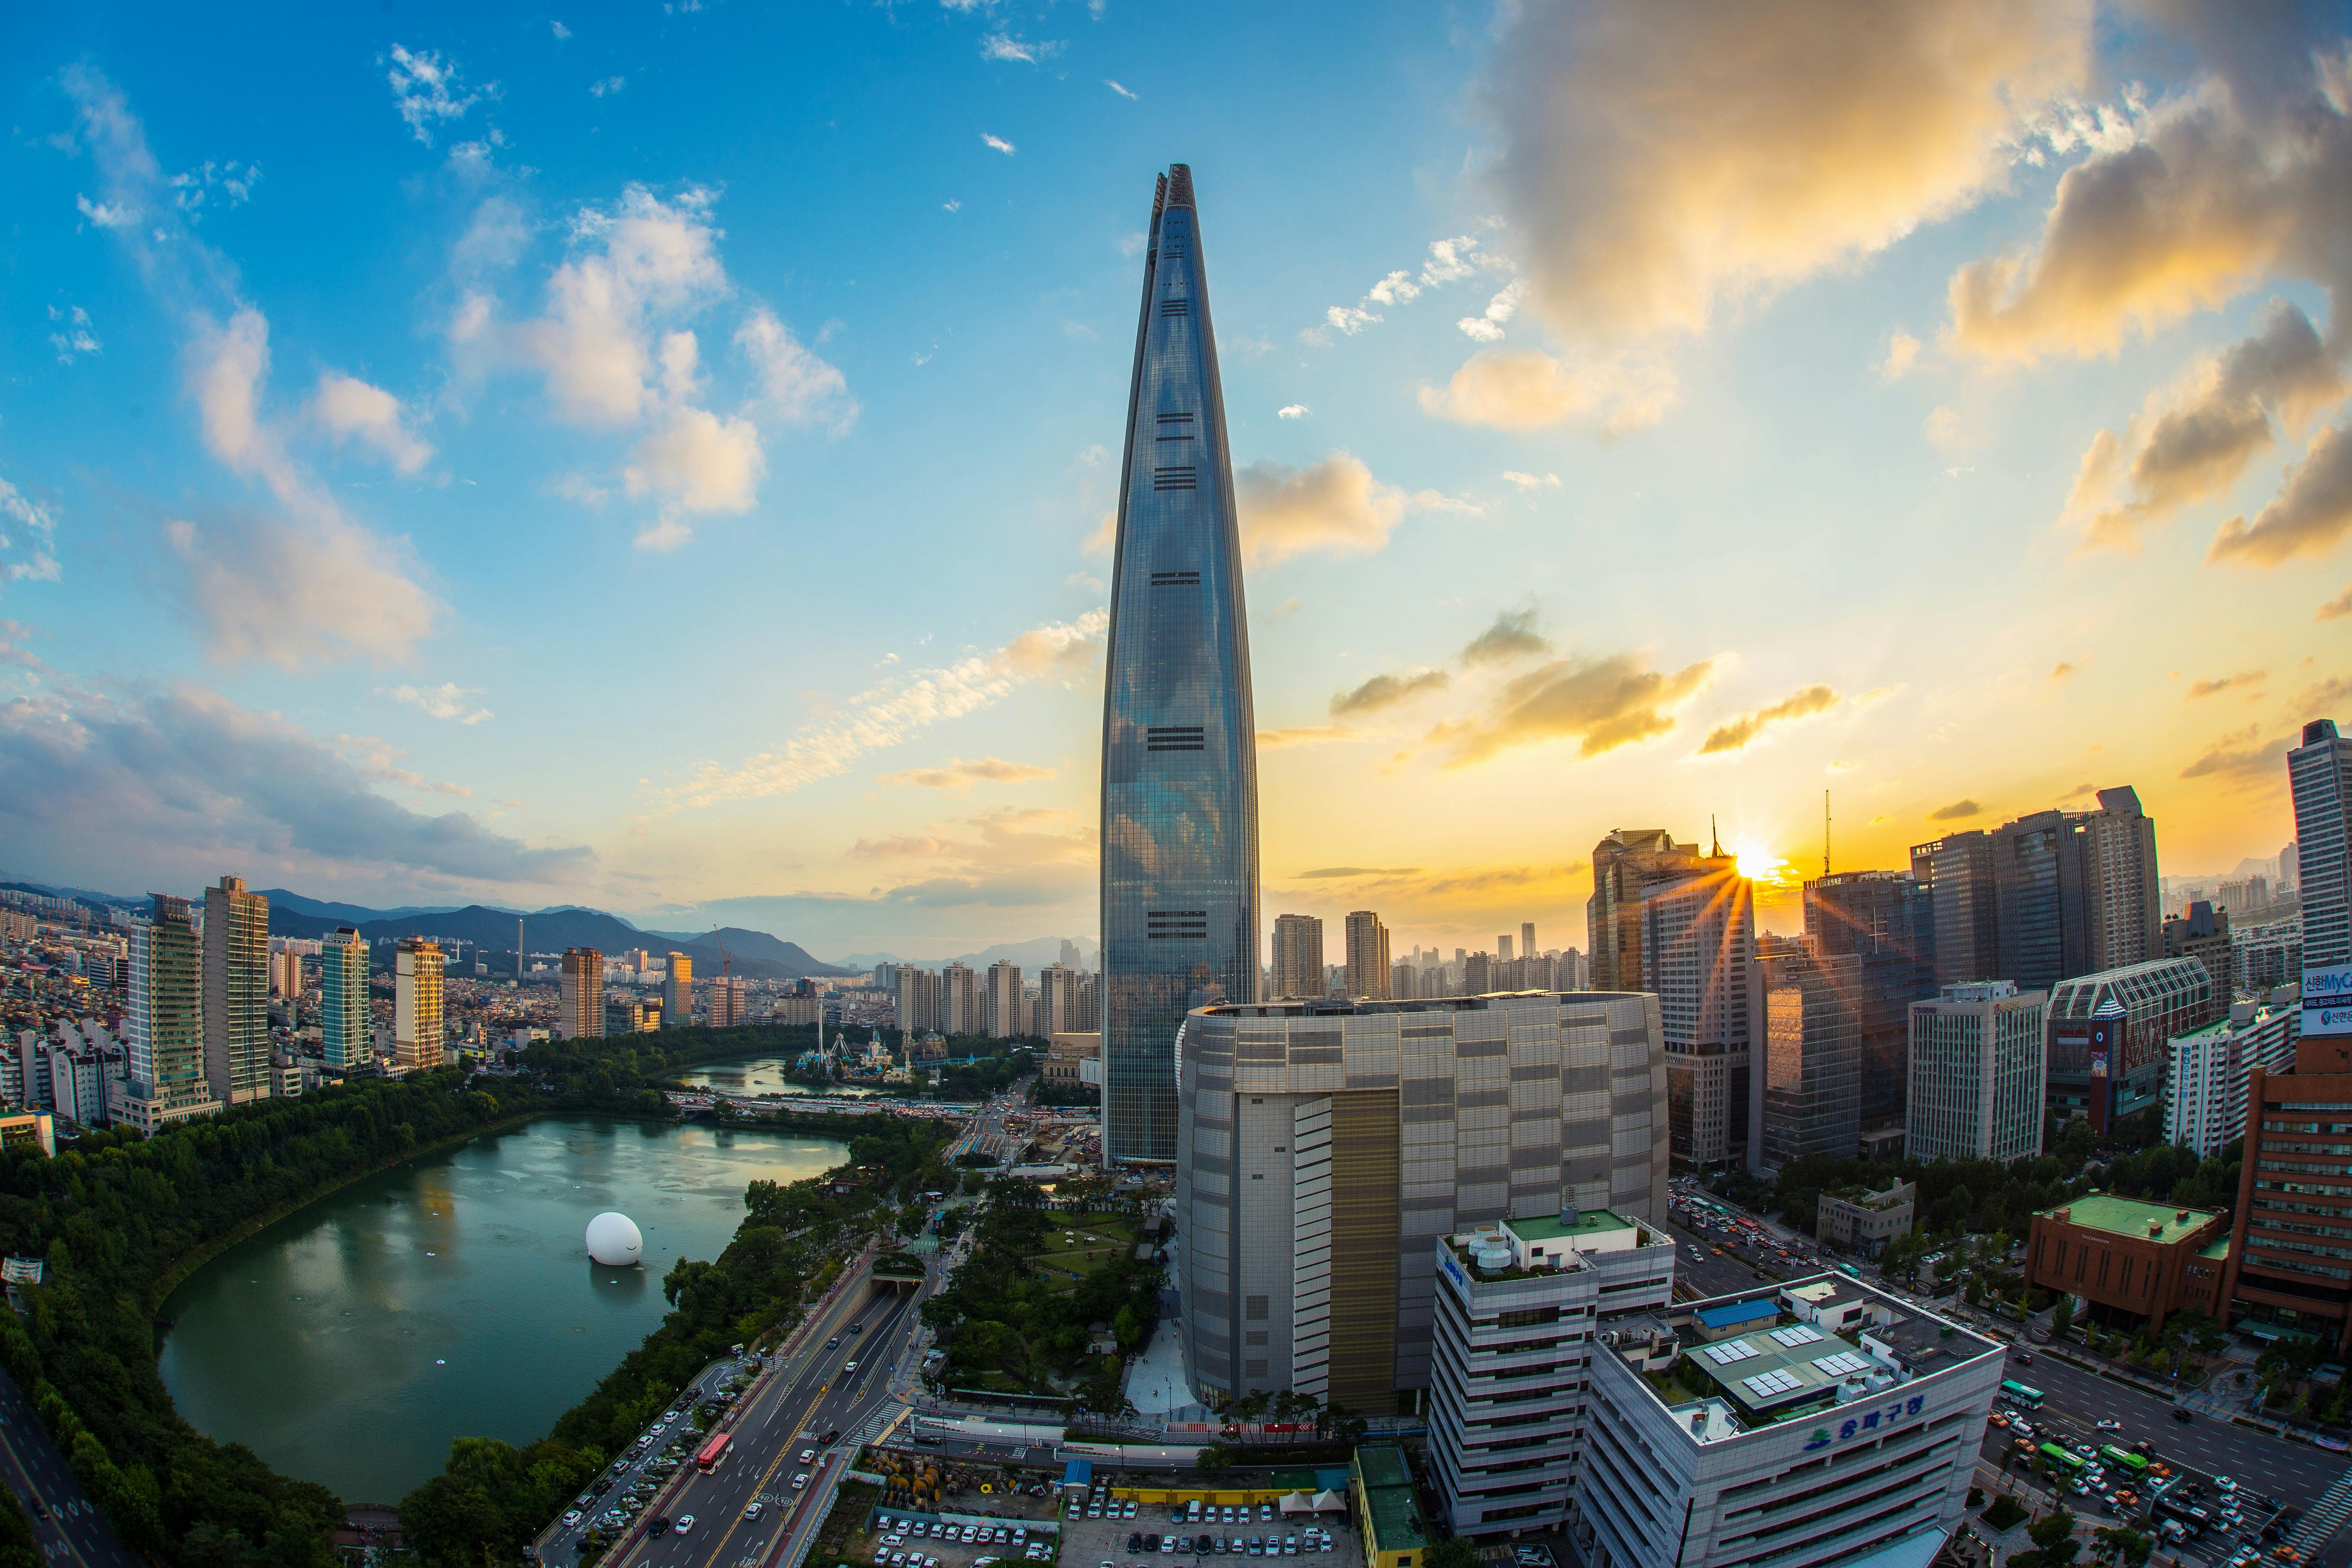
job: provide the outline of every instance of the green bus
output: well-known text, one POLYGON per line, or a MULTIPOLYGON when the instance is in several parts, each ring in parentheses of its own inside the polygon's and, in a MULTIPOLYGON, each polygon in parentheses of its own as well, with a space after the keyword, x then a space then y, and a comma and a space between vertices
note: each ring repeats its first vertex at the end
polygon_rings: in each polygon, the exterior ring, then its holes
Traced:
POLYGON ((2039 1446, 2038 1452, 2043 1457, 2070 1472, 2084 1468, 2088 1462, 2082 1457, 2053 1442, 2046 1442, 2039 1446))
POLYGON ((2000 1386, 1999 1392, 2001 1398, 2011 1405, 2029 1410, 2040 1410, 2044 1397, 2042 1391, 2013 1380, 2005 1380, 2000 1386))
POLYGON ((2136 1474, 2145 1472, 2148 1465, 2147 1458, 2112 1444, 2102 1445, 2099 1451, 2101 1458, 2108 1463, 2124 1467, 2136 1474))

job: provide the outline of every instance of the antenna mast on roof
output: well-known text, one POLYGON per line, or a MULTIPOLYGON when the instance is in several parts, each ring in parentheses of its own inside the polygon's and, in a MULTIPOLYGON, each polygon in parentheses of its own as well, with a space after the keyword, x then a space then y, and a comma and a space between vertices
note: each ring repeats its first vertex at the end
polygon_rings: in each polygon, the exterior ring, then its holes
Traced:
POLYGON ((1824 797, 1823 878, 1828 878, 1831 874, 1832 822, 1830 791, 1825 788, 1824 797))
POLYGON ((1710 813, 1711 857, 1720 858, 1722 854, 1715 815, 1710 813))

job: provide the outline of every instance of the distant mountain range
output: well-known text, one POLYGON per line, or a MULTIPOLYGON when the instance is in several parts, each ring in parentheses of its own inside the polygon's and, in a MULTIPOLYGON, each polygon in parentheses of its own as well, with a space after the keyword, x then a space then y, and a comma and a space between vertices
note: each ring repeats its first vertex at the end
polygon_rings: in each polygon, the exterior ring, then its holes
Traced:
POLYGON ((514 953, 519 919, 526 952, 554 952, 572 947, 589 947, 610 956, 642 947, 656 952, 681 951, 693 960, 698 976, 729 972, 751 979, 848 976, 859 972, 821 962, 797 945, 768 933, 735 928, 692 934, 646 931, 615 915, 581 907, 552 908, 531 913, 473 905, 454 909, 376 911, 358 906, 327 903, 276 889, 260 890, 270 901, 271 934, 311 938, 350 924, 369 939, 411 936, 440 937, 494 952, 514 953))

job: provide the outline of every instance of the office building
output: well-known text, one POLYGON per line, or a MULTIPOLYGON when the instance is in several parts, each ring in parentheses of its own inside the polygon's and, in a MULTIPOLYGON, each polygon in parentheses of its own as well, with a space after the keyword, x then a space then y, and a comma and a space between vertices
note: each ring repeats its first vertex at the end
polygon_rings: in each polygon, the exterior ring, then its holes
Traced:
POLYGON ((575 947, 567 949, 562 956, 560 1009, 555 1033, 559 1038, 602 1037, 605 1033, 605 1015, 604 996, 604 955, 594 948, 575 947))
POLYGON ((982 1034, 980 1014, 980 994, 975 972, 961 963, 944 964, 939 973, 938 1029, 949 1036, 982 1034))
POLYGON ((2169 1315, 2189 1306, 2220 1316, 2221 1282, 2230 1248, 2230 1215, 2095 1192, 2033 1215, 2028 1240, 2027 1279, 2035 1287, 2084 1299, 2089 1321, 2105 1329, 2158 1333, 2169 1315))
POLYGON ((1750 1067, 1762 1079, 1764 1166, 1776 1171, 1806 1155, 1853 1158, 1861 1131, 1863 1061, 1859 1026, 1852 998, 1859 984, 1863 960, 1852 953, 1816 956, 1801 952, 1758 961, 1763 1009, 1761 1060, 1750 1067))
POLYGON ((1189 1008, 1217 1002, 1255 1003, 1259 981, 1258 847, 1255 727, 1236 506, 1192 174, 1178 163, 1158 184, 1146 247, 1141 310, 1125 441, 1107 655, 1101 817, 1102 1019, 1107 1067, 1103 1146, 1106 1163, 1172 1161, 1177 1146, 1175 1037, 1189 1008))
POLYGON ((2046 1104, 2062 1120, 2077 1113, 2089 1116, 2094 1131, 2102 1135, 2115 1121, 2159 1103, 2168 1040, 2206 1025, 2226 1009, 2226 996, 2217 998, 2205 965, 2192 958, 2157 960, 2062 981, 2052 988, 2045 1015, 2048 1046, 2046 1104))
POLYGON ((1644 995, 1580 993, 1421 1001, 1213 1005, 1188 1016, 1181 1043, 1181 1131, 1176 1176, 1187 1363, 1204 1393, 1234 1397, 1289 1387, 1361 1411, 1394 1409, 1395 1391, 1429 1382, 1435 1239, 1496 1222, 1608 1208, 1629 1220, 1664 1219, 1668 1160, 1664 1111, 1665 1088, 1656 999, 1644 995))
MULTIPOLYGON (((2246 1119, 2236 1219, 2221 1296, 2234 1326, 2267 1341, 2287 1331, 2313 1335, 2335 1361, 2352 1352, 2352 1189, 2342 1180, 2352 1153, 2352 1121, 2342 1109, 2352 1102, 2352 1036, 2315 1034, 2305 1019, 2291 1071, 2274 1073, 2259 1065, 2249 1068, 2246 1119)), ((2298 823, 2307 854, 2314 840, 2298 823)))
MULTIPOLYGON (((1763 1166, 1762 1080, 1751 1071, 1759 1000, 1751 989, 1756 942, 1752 884, 1738 874, 1732 856, 1698 857, 1696 872, 1670 880, 1649 880, 1640 888, 1638 956, 1643 988, 1657 994, 1663 1024, 1674 1153, 1702 1167, 1740 1159, 1752 1170, 1763 1166)), ((1630 961, 1621 952, 1615 968, 1624 973, 1630 961)))
POLYGON ((1590 1359, 1596 1352, 1601 1314, 1663 1309, 1671 1301, 1675 1248, 1671 1236, 1604 1210, 1511 1219, 1436 1239, 1433 1248, 1435 1289, 1427 1450, 1429 1479, 1456 1534, 1559 1529, 1570 1517, 1580 1458, 1590 1359))
POLYGON ((645 1007, 640 1000, 632 995, 604 1000, 603 1007, 603 1034, 608 1037, 641 1033, 646 1027, 645 1007))
POLYGON ((1910 1032, 1908 1106, 1905 1153, 1913 1160, 2011 1160, 2041 1153, 2047 1058, 2046 993, 2021 993, 2011 982, 1997 981, 1946 985, 1937 999, 1914 1003, 1909 1011, 1910 1032))
POLYGON ((1819 955, 1852 954, 1861 961, 1847 994, 1855 1016, 1862 1058, 1861 1126, 1865 1130, 1902 1126, 1908 1079, 1909 1005, 1936 994, 1936 952, 1931 889, 1908 871, 1867 870, 1832 874, 1805 882, 1802 893, 1806 947, 1819 955))
POLYGON ((1350 911, 1345 921, 1346 960, 1345 994, 1349 999, 1384 999, 1390 995, 1391 965, 1389 930, 1372 910, 1350 911))
POLYGON ((694 1023, 692 959, 683 952, 673 951, 667 954, 662 994, 662 1012, 665 1028, 689 1027, 694 1023))
POLYGON ((446 1050, 443 956, 437 942, 426 938, 404 937, 396 940, 394 954, 394 1061, 402 1073, 436 1068, 444 1065, 446 1050))
POLYGON ((1995 829, 1955 834, 1912 848, 1914 876, 1930 888, 1935 922, 1937 984, 2011 979, 2023 990, 2046 990, 2063 979, 2137 964, 2160 955, 2160 892, 2153 821, 2145 815, 2135 791, 2126 786, 2098 791, 2096 811, 2075 813, 2050 810, 2028 815, 1995 829))
MULTIPOLYGON (((190 900, 155 893, 149 920, 131 926, 125 1119, 150 1133, 171 1122, 216 1112, 221 1105, 211 1090, 206 1072, 202 987, 203 953, 190 900)), ((37 1087, 28 1080, 23 1087, 26 1100, 33 1100, 37 1087)))
POLYGON ((747 985, 742 978, 722 973, 722 976, 704 981, 704 1020, 707 1027, 737 1027, 749 1021, 747 985))
POLYGON ((320 956, 322 1054, 324 1065, 341 1074, 373 1059, 373 1027, 370 1002, 370 946, 353 927, 341 926, 324 940, 320 956))
POLYGON ((1642 891, 1652 883, 1680 881, 1706 872, 1696 845, 1679 845, 1663 829, 1617 830, 1601 838, 1593 852, 1594 891, 1587 904, 1591 987, 1604 991, 1637 991, 1649 988, 1643 952, 1642 891))
POLYGON ((1876 1258, 1888 1243, 1910 1234, 1914 1226, 1916 1194, 1915 1183, 1894 1181, 1885 1190, 1874 1191, 1860 1185, 1822 1192, 1817 1201, 1816 1238, 1825 1246, 1876 1258))
POLYGON ((1830 1276, 1681 1304, 1618 1323, 1611 1352, 1593 1356, 1572 1536, 1588 1568, 1822 1568, 1829 1564, 1925 1565, 1961 1522, 1990 1406, 2003 1376, 2004 1347, 1854 1280, 1830 1276))
POLYGON ((205 890, 203 936, 205 1061, 206 1078, 214 1098, 229 1106, 268 1096, 271 1092, 268 959, 268 907, 267 899, 247 890, 243 879, 226 875, 205 890))
POLYGON ((1028 1033, 1024 1006, 1024 987, 1021 968, 1009 961, 1000 960, 992 963, 986 975, 986 1001, 982 1010, 988 1016, 988 1033, 994 1037, 1010 1037, 1028 1033))
POLYGON ((2234 1001, 2227 1017, 2168 1040, 2164 1120, 2166 1142, 2213 1158, 2244 1133, 2249 1077, 2256 1067, 2274 1075, 2290 1069, 2300 1034, 2301 1003, 2295 993, 2282 985, 2273 1002, 2234 1001))
POLYGON ((1316 1000, 1325 995, 1323 950, 1323 921, 1318 917, 1297 914, 1277 915, 1273 927, 1270 1000, 1316 1000))
POLYGON ((2301 745, 2287 753, 2289 779, 2296 826, 2296 880, 2300 892, 2304 964, 2312 970, 2352 963, 2352 839, 2347 839, 2347 827, 2352 826, 2352 740, 2340 736, 2333 720, 2316 720, 2304 725, 2301 745))
POLYGON ((1538 955, 1536 942, 1536 927, 1532 921, 1523 922, 1519 929, 1519 946, 1522 956, 1533 958, 1538 955))
POLYGON ((2234 993, 2234 949, 2230 913, 2226 908, 2217 910, 2210 901, 2190 901, 2184 913, 2163 921, 2160 936, 2160 957, 2193 957, 2206 966, 2216 998, 2228 998, 2234 993))

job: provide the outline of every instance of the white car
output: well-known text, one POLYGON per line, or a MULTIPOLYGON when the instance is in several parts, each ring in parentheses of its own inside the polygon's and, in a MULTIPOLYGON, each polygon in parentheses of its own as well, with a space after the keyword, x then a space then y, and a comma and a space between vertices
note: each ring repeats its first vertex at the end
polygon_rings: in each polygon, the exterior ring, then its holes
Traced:
POLYGON ((677 1533, 682 1534, 689 1532, 695 1521, 695 1516, 690 1513, 679 1514, 675 1520, 673 1527, 677 1533))
POLYGON ((2113 1418, 2102 1418, 2095 1424, 2098 1431, 2120 1433, 2123 1429, 2123 1425, 2119 1420, 2113 1418))
POLYGON ((803 1465, 811 1465, 814 1463, 816 1457, 816 1450, 812 1447, 803 1449, 798 1457, 798 1462, 803 1465))
POLYGON ((805 1472, 800 1472, 793 1476, 791 1483, 793 1489, 800 1489, 805 1487, 809 1479, 809 1475, 805 1472))
POLYGON ((758 1519, 762 1511, 763 1506, 760 1501, 754 1500, 747 1505, 742 1516, 747 1521, 753 1521, 758 1519))

